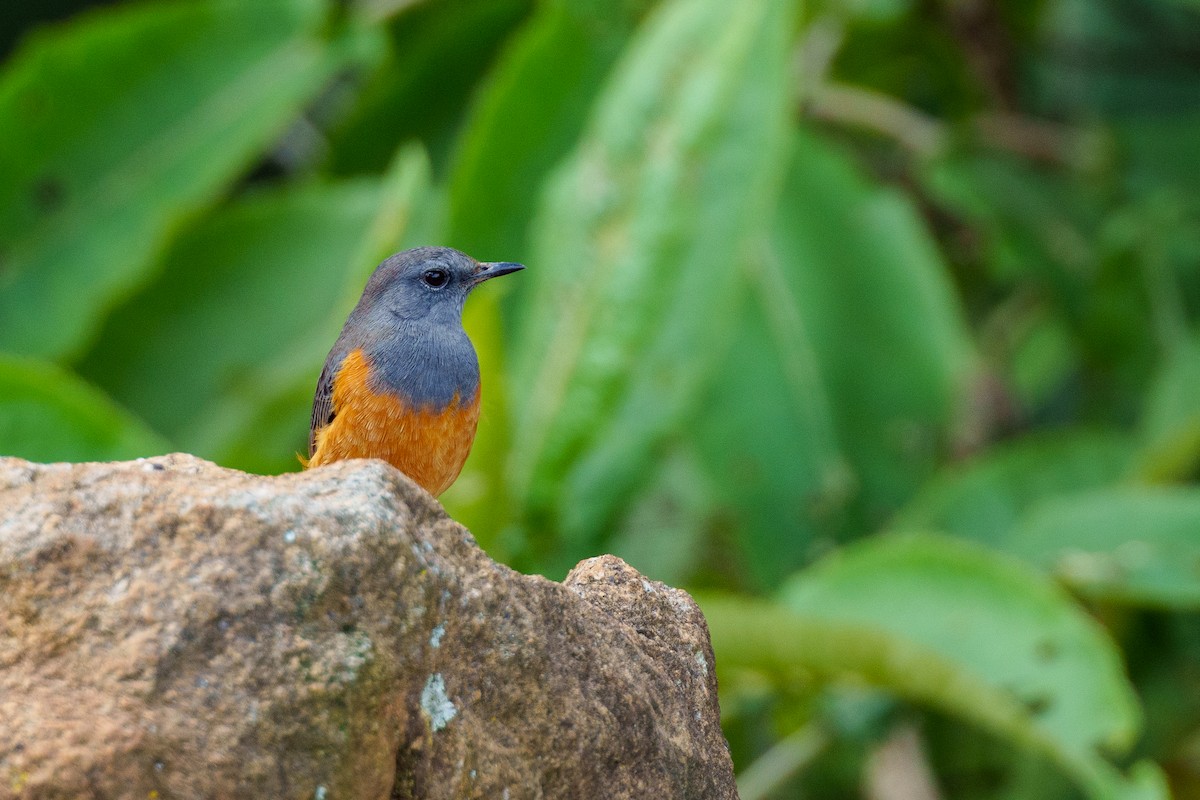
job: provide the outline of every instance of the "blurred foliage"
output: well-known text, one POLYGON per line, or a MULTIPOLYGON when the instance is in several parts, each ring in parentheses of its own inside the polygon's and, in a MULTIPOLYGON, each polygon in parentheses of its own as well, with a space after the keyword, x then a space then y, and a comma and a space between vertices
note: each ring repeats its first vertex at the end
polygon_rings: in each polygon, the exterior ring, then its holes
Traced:
POLYGON ((612 550, 650 576, 692 589, 706 609, 716 650, 724 720, 745 798, 856 797, 889 781, 878 753, 906 741, 910 768, 931 768, 943 795, 966 798, 1200 798, 1200 155, 1200 6, 1190 0, 752 0, 320 0, 62 1, 0 8, 5 59, 0 69, 0 452, 41 460, 121 459, 181 449, 251 472, 297 470, 319 365, 371 268, 393 250, 425 243, 457 246, 482 259, 525 261, 531 270, 471 298, 467 322, 485 371, 485 408, 474 454, 445 504, 497 559, 557 578, 579 558, 612 550))

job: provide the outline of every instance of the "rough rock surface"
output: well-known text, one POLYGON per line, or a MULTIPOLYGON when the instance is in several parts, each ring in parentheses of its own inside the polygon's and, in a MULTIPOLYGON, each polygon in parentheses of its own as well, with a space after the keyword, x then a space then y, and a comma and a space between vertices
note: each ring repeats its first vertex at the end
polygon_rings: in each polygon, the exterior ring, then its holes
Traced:
POLYGON ((562 584, 514 572, 491 561, 431 497, 381 461, 351 461, 301 474, 267 478, 226 470, 189 456, 175 455, 124 464, 40 465, 0 458, 0 797, 55 798, 510 798, 735 798, 730 758, 719 727, 712 653, 703 616, 687 594, 648 580, 611 555, 582 562, 562 584))

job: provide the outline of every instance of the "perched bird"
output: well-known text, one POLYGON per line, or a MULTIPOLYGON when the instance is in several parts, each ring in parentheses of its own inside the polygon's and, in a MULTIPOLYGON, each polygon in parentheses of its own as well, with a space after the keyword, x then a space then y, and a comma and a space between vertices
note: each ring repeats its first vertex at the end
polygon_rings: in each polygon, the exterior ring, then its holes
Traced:
POLYGON ((477 355, 463 327, 462 314, 467 295, 481 282, 525 268, 517 263, 481 263, 457 250, 441 247, 423 247, 394 254, 376 268, 326 360, 315 393, 310 427, 309 468, 348 458, 383 458, 437 497, 457 479, 474 440, 479 413, 480 379, 477 355))

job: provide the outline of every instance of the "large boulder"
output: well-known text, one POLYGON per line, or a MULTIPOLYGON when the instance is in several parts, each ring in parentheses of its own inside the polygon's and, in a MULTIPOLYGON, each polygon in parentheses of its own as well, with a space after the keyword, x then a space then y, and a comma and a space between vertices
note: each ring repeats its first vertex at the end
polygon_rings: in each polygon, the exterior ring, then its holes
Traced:
POLYGON ((688 594, 651 581, 611 555, 581 562, 562 584, 517 573, 492 561, 432 498, 382 461, 353 461, 283 477, 251 477, 183 454, 126 463, 41 465, 0 458, 0 797, 45 798, 468 798, 735 798, 729 754, 719 726, 713 658, 704 618, 688 594))

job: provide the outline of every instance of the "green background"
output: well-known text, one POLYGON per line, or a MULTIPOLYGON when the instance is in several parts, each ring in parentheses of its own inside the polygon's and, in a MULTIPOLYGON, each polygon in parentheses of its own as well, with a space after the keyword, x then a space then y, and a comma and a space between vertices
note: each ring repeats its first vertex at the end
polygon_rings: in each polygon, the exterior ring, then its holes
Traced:
POLYGON ((1200 14, 1196 0, 365 0, 207 0, 94 4, 65 0, 0 8, 0 452, 44 461, 124 459, 178 450, 265 475, 297 469, 319 366, 372 267, 397 248, 439 243, 530 268, 474 294, 466 318, 483 366, 485 405, 475 452, 444 504, 497 560, 558 579, 580 558, 614 551, 650 577, 692 590, 710 619, 724 715, 743 798, 891 798, 906 777, 952 798, 1200 798, 1200 14))

